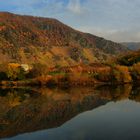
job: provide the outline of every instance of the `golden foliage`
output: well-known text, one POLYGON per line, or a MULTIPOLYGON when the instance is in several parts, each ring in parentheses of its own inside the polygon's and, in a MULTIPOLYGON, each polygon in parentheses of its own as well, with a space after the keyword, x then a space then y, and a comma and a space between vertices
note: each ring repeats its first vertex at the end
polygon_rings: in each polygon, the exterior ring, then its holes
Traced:
POLYGON ((124 66, 116 65, 116 66, 112 68, 112 78, 113 82, 126 83, 133 81, 132 80, 128 67, 124 66))
POLYGON ((25 77, 24 72, 24 71, 20 66, 20 64, 16 63, 10 63, 9 65, 8 63, 7 73, 7 77, 11 80, 17 80, 18 79, 19 80, 24 79, 24 75, 25 77))
POLYGON ((131 69, 131 73, 134 80, 140 80, 140 62, 135 64, 134 64, 131 69))

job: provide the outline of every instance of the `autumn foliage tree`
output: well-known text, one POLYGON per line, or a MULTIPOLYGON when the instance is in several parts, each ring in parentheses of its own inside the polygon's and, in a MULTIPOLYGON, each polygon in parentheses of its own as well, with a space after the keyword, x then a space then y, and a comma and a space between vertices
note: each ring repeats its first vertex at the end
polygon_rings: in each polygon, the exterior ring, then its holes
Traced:
POLYGON ((21 68, 19 64, 16 64, 12 63, 14 64, 9 64, 7 68, 7 77, 11 80, 23 80, 25 77, 25 70, 24 72, 23 68, 21 68))
POLYGON ((133 80, 140 80, 140 62, 135 64, 131 67, 131 73, 133 80))
POLYGON ((132 81, 132 80, 128 67, 124 66, 117 65, 113 67, 112 68, 111 74, 112 78, 111 77, 112 81, 112 82, 119 83, 128 83, 132 81))

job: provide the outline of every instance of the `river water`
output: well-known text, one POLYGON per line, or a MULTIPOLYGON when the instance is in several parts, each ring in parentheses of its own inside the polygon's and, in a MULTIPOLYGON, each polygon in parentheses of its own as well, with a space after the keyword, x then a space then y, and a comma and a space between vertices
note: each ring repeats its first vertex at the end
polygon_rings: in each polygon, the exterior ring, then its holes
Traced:
POLYGON ((85 87, 81 87, 65 89, 61 89, 55 88, 56 89, 40 88, 1 88, 0 91, 0 139, 5 140, 140 140, 140 86, 125 85, 123 86, 107 86, 85 87))

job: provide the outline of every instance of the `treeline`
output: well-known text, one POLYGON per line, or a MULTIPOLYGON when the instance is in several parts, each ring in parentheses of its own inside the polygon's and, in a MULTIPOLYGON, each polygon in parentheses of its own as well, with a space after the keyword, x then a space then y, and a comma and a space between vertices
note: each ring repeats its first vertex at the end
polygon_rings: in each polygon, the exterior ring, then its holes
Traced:
POLYGON ((138 82, 140 79, 140 63, 137 63, 131 66, 126 66, 115 64, 99 64, 85 65, 81 65, 65 67, 56 66, 52 68, 48 68, 46 65, 40 64, 33 64, 32 67, 29 71, 25 71, 24 69, 20 67, 15 64, 11 65, 5 64, 1 64, 0 67, 0 79, 2 84, 15 85, 29 85, 50 86, 57 86, 55 85, 61 86, 65 86, 82 85, 86 86, 97 84, 122 84, 127 83, 138 82))

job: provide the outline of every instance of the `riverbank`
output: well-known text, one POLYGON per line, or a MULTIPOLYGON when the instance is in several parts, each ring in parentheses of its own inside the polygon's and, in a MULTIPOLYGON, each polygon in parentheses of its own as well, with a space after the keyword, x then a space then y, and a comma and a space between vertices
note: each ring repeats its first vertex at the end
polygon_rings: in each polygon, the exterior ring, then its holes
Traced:
POLYGON ((99 85, 97 86, 108 85, 121 85, 137 83, 136 80, 134 83, 133 81, 129 82, 110 82, 112 81, 105 82, 90 78, 86 78, 88 79, 82 77, 77 79, 74 79, 74 77, 70 78, 62 77, 61 75, 61 78, 50 76, 43 77, 45 76, 41 77, 39 77, 37 78, 24 80, 10 81, 2 81, 0 82, 0 86, 5 87, 24 87, 28 86, 35 87, 35 86, 42 87, 70 87, 85 86, 85 87, 88 86, 94 86, 99 85))
MULTIPOLYGON (((95 63, 91 65, 81 65, 65 67, 60 67, 54 68, 52 69, 41 66, 40 67, 34 66, 31 71, 26 72, 22 70, 20 71, 15 71, 16 69, 15 68, 11 67, 10 68, 8 72, 6 70, 1 73, 0 85, 3 86, 39 86, 54 87, 56 86, 61 87, 82 86, 104 85, 117 85, 138 82, 140 79, 140 72, 139 67, 140 69, 140 63, 136 64, 133 65, 135 66, 130 67, 114 64, 116 65, 102 64, 95 63), (6 76, 4 78, 3 74, 4 75, 6 76)), ((18 70, 20 70, 21 69, 17 69, 18 70)))

